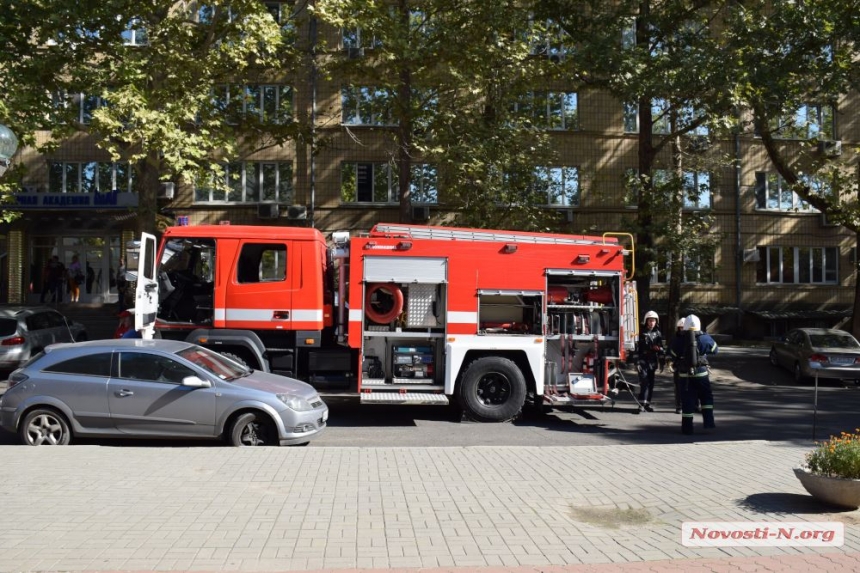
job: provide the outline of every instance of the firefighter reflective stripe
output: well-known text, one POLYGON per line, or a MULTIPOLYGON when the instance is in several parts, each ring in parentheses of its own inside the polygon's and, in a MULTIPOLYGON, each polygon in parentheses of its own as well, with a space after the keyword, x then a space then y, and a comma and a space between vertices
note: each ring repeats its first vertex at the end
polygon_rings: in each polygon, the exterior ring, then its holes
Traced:
POLYGON ((691 375, 683 372, 679 372, 679 377, 682 378, 691 378, 706 377, 710 374, 709 373, 706 369, 705 371, 695 373, 695 374, 691 375))
POLYGON ((692 418, 694 417, 694 413, 683 413, 682 416, 682 418, 692 418))
POLYGON ((715 407, 711 404, 712 405, 703 405, 702 404, 701 409, 706 410, 713 410, 714 408, 715 407))

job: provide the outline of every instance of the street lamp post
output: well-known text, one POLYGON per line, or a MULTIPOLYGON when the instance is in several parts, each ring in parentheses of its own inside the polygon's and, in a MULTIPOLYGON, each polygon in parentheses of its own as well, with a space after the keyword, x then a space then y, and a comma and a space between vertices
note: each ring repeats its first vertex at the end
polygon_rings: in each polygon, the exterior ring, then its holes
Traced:
POLYGON ((18 141, 16 135, 6 126, 0 123, 0 177, 4 174, 10 163, 10 160, 18 148, 18 141))

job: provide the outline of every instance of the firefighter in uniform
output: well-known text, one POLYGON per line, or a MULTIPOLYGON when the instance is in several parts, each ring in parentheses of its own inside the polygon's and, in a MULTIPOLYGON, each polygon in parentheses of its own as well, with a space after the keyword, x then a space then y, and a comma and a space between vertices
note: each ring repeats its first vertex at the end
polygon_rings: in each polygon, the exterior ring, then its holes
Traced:
POLYGON ((701 403, 703 426, 706 431, 715 428, 713 408, 713 396, 709 379, 707 355, 717 353, 718 347, 713 338, 702 332, 699 318, 692 314, 685 318, 685 328, 683 336, 676 337, 672 344, 671 350, 680 380, 682 403, 682 434, 693 435, 693 419, 697 401, 701 403))
POLYGON ((644 327, 640 332, 638 348, 638 361, 637 365, 640 388, 638 400, 641 406, 648 412, 654 411, 651 403, 655 379, 655 374, 664 352, 662 335, 657 325, 659 320, 657 313, 649 310, 645 315, 643 323, 644 327))

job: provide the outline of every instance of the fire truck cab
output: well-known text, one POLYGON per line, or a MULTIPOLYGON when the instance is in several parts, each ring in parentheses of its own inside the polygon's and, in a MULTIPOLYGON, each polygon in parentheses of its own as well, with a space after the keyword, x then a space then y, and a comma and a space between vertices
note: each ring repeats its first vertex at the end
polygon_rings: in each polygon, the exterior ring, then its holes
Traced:
POLYGON ((170 227, 158 247, 152 235, 142 237, 135 305, 136 328, 163 337, 189 340, 217 350, 253 367, 302 379, 326 393, 357 395, 365 403, 404 404, 447 404, 454 398, 470 418, 481 421, 506 421, 518 415, 525 404, 556 407, 603 403, 610 400, 614 364, 632 347, 638 332, 634 285, 625 279, 625 257, 631 252, 614 237, 594 237, 405 225, 379 224, 363 237, 334 232, 330 246, 318 230, 307 228, 223 225, 170 227))

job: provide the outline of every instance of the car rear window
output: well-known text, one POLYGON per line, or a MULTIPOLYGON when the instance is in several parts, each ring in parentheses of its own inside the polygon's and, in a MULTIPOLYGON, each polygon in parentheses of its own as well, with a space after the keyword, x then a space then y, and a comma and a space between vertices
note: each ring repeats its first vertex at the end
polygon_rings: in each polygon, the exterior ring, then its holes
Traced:
POLYGON ((17 330, 17 321, 13 319, 0 319, 0 336, 9 336, 14 334, 17 330))
POLYGON ((860 348, 860 344, 856 339, 849 335, 826 334, 824 335, 810 335, 810 342, 813 347, 820 348, 860 348))

